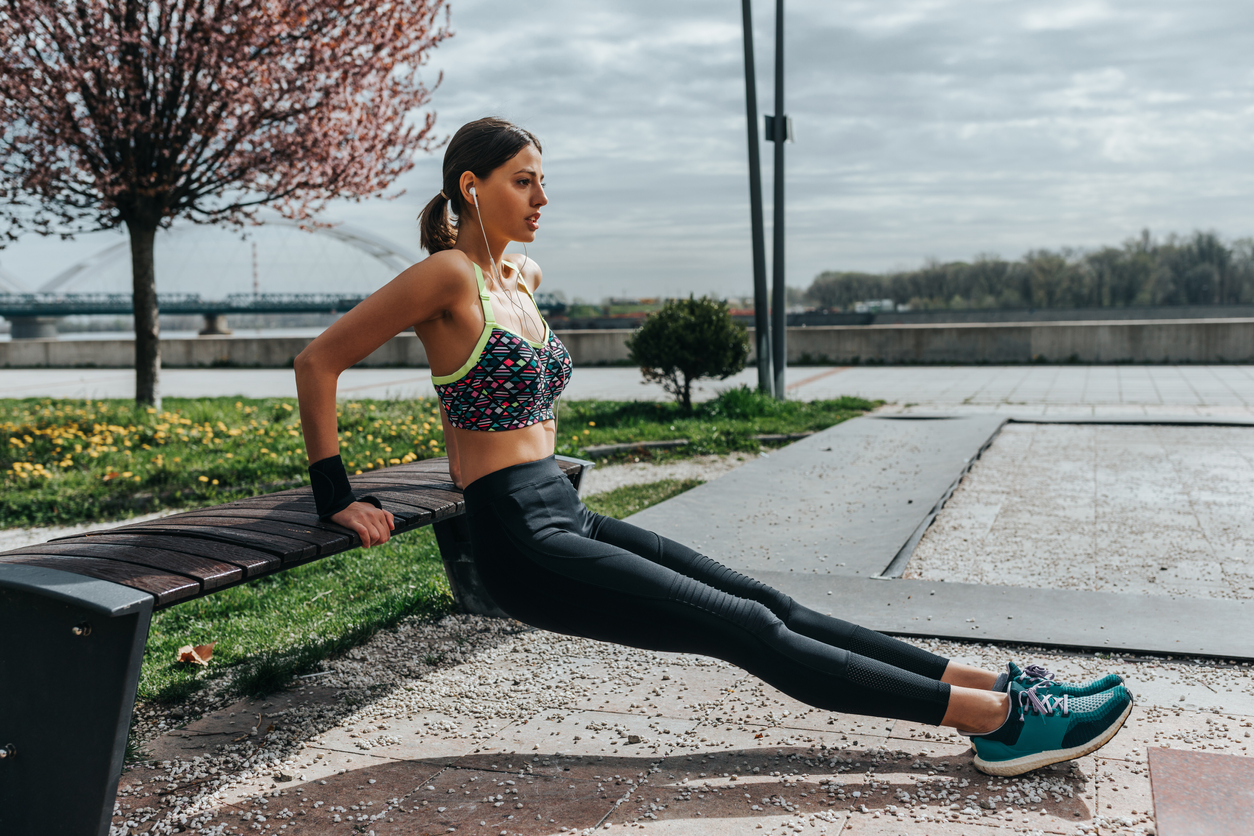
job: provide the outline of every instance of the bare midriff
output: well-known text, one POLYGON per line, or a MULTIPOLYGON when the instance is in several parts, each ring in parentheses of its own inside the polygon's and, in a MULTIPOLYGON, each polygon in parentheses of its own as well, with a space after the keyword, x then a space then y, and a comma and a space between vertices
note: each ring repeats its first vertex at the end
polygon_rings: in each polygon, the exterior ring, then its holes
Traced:
POLYGON ((449 451, 450 471, 458 488, 463 488, 480 477, 512 465, 541 459, 553 454, 555 447, 555 421, 548 420, 517 429, 487 432, 450 427, 442 413, 447 438, 450 430, 455 443, 449 451))

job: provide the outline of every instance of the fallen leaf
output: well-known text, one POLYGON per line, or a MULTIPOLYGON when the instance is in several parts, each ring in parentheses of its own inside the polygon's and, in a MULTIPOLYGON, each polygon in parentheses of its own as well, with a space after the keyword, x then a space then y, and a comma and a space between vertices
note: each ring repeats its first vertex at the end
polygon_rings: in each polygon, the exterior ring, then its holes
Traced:
POLYGON ((212 657, 212 653, 216 642, 205 645, 195 646, 187 645, 178 649, 178 662, 189 662, 203 666, 207 664, 212 657))

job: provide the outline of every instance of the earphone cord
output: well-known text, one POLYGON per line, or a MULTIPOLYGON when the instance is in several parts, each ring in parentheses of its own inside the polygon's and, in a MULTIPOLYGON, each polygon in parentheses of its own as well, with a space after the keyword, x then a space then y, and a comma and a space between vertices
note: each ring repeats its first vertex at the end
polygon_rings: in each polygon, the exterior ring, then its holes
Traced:
MULTIPOLYGON (((501 272, 491 254, 481 217, 477 218, 488 252, 491 266, 498 284, 506 294, 507 299, 518 313, 520 323, 533 326, 539 333, 538 340, 544 340, 544 330, 537 322, 533 313, 525 310, 518 302, 516 290, 512 291, 506 286, 501 272)), ((516 268, 516 281, 521 275, 521 269, 516 268)), ((478 210, 477 194, 474 194, 475 204, 478 210)))

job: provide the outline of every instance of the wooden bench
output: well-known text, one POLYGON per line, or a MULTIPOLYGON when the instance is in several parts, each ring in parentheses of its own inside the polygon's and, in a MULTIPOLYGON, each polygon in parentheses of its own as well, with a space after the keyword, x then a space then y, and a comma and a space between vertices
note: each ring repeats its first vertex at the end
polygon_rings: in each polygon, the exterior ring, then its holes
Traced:
MULTIPOLYGON (((144 648, 153 611, 361 546, 358 536, 346 528, 317 520, 311 490, 304 487, 51 541, 0 554, 0 834, 54 834, 107 836, 124 757, 144 648)), ((462 492, 451 483, 447 459, 438 457, 349 477, 357 494, 374 494, 395 517, 394 536, 432 525, 455 599, 463 611, 503 616, 480 583, 471 556, 462 492)), ((578 491, 591 462, 558 455, 559 464, 578 491)))

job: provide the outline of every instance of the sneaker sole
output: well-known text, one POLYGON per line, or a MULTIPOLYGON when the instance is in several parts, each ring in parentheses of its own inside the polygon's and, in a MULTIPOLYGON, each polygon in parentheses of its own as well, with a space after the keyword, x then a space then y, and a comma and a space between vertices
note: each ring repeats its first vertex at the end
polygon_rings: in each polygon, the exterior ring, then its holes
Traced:
POLYGON ((1091 753, 1105 745, 1123 726, 1133 706, 1132 700, 1117 720, 1100 736, 1079 747, 1051 750, 1010 760, 993 762, 984 761, 977 754, 974 759, 974 765, 980 771, 994 776, 1007 777, 1022 774, 1052 764, 1072 760, 1091 753))

